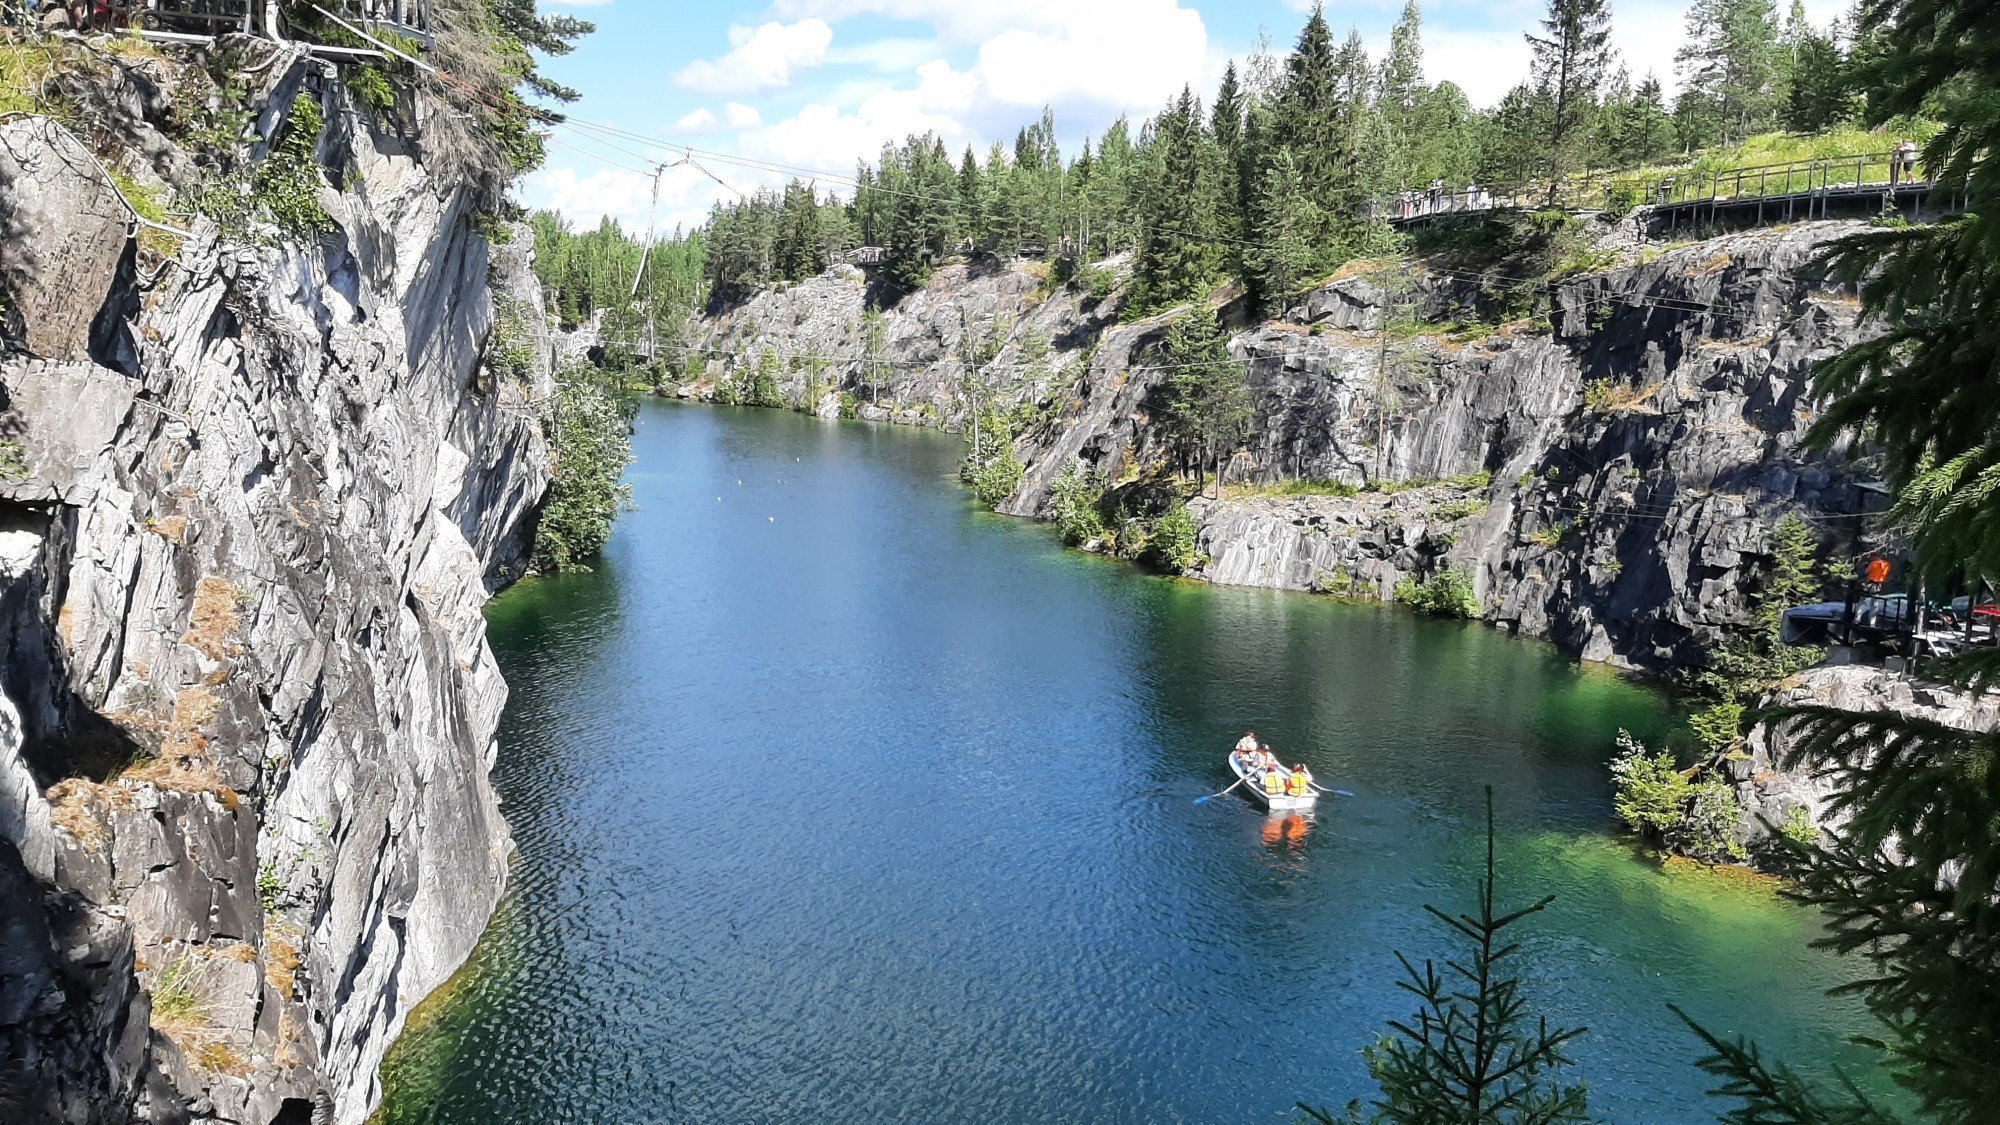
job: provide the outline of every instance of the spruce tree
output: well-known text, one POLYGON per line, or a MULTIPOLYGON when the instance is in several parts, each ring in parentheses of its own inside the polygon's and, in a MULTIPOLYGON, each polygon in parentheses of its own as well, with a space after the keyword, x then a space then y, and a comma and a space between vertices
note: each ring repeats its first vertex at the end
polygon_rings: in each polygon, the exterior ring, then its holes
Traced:
POLYGON ((1145 196, 1143 215, 1145 226, 1135 267, 1133 302, 1138 309, 1159 310, 1201 297, 1214 285, 1220 256, 1215 237, 1215 203, 1207 138, 1202 126, 1200 106, 1186 86, 1175 103, 1157 118, 1160 168, 1145 196))
MULTIPOLYGON (((1919 571, 1933 583, 2000 579, 2000 401, 2000 322, 1991 314, 2000 285, 2000 230, 1981 218, 2000 210, 2000 99, 2000 7, 1983 0, 1868 0, 1858 32, 1874 39, 1859 73, 1871 123, 1927 112, 1943 123, 1922 157, 1936 188, 1963 200, 1968 215, 1929 225, 1865 232, 1842 241, 1835 257, 1836 275, 1859 286, 1864 314, 1885 331, 1817 368, 1813 386, 1826 408, 1811 436, 1824 444, 1866 433, 1899 497, 1896 519, 1910 537, 1919 571)), ((1821 908, 1830 931, 1822 944, 1866 960, 1869 971, 1844 991, 1859 995, 1882 1024, 1889 1065, 1928 1117, 1954 1123, 1992 1119, 1994 1062, 2000 1049, 2000 730, 1964 730, 1890 711, 1854 713, 1819 707, 1785 709, 1767 718, 1789 720, 1802 737, 1792 763, 1833 784, 1833 807, 1848 823, 1816 845, 1795 848, 1798 897, 1821 908)), ((1749 1047, 1710 1036, 1709 1068, 1743 1104, 1735 1120, 1886 1120, 1847 1091, 1815 1091, 1765 1067, 1749 1047)), ((1922 666, 1925 680, 1982 691, 2000 682, 2000 652, 1984 649, 1922 666)))
POLYGON ((1288 148, 1297 160, 1307 189, 1315 199, 1327 201, 1346 196, 1345 185, 1351 181, 1350 149, 1341 114, 1341 80, 1336 61, 1337 52, 1321 8, 1317 4, 1298 40, 1297 46, 1286 62, 1285 75, 1272 122, 1271 149, 1288 148))
POLYGON ((1328 1125, 1364 1119, 1396 1125, 1547 1125, 1588 1120, 1585 1088, 1563 1081, 1567 1045, 1586 1030, 1552 1028, 1546 1018, 1534 1015, 1512 969, 1521 946, 1512 931, 1552 904, 1553 895, 1504 913, 1498 905, 1495 830, 1490 787, 1487 792, 1485 864, 1473 912, 1452 914, 1426 904, 1424 909, 1467 945, 1465 952, 1439 966, 1428 959, 1420 966, 1400 951, 1396 954, 1406 976, 1398 985, 1420 1002, 1415 1016, 1388 1024, 1393 1034, 1364 1052, 1381 1092, 1368 1116, 1357 1103, 1343 1116, 1301 1103, 1297 1106, 1310 1118, 1328 1125))
POLYGON ((976 251, 990 249, 990 235, 986 215, 986 198, 982 172, 972 148, 969 144, 965 149, 959 165, 957 184, 957 202, 959 210, 959 227, 962 237, 971 240, 976 251))
POLYGON ((1614 155, 1617 163, 1625 165, 1641 164, 1658 159, 1670 151, 1673 143, 1673 119, 1666 106, 1661 84, 1655 75, 1648 73, 1635 89, 1631 97, 1621 109, 1622 120, 1618 129, 1619 147, 1614 155))
POLYGON ((1610 14, 1605 0, 1548 0, 1547 12, 1541 22, 1542 34, 1525 35, 1532 49, 1534 81, 1548 108, 1544 170, 1549 182, 1548 199, 1553 204, 1561 181, 1570 173, 1584 148, 1600 89, 1610 60, 1610 14))
POLYGON ((1850 78, 1848 63, 1834 34, 1808 28, 1795 50, 1782 118, 1784 128, 1798 132, 1819 132, 1838 124, 1852 115, 1856 101, 1850 78))
POLYGON ((1391 190, 1415 187, 1426 181, 1423 150, 1427 142, 1435 140, 1424 132, 1422 118, 1427 96, 1423 73, 1420 11, 1416 0, 1406 0, 1401 16, 1391 31, 1390 46, 1380 71, 1380 87, 1376 102, 1386 136, 1384 186, 1391 190))
POLYGON ((1315 273, 1319 258, 1315 241, 1325 222, 1305 187, 1298 163, 1289 149, 1280 149, 1271 159, 1265 179, 1255 240, 1259 245, 1253 253, 1251 265, 1256 289, 1267 312, 1282 315, 1315 273))
POLYGON ((1240 441, 1251 414, 1242 365, 1228 351, 1228 336, 1214 311, 1201 304, 1173 323, 1159 354, 1165 375, 1148 400, 1183 473, 1191 470, 1204 483, 1209 470, 1218 468, 1240 441))
POLYGON ((1218 205, 1218 228, 1231 237, 1240 237, 1245 228, 1240 179, 1242 165, 1245 97, 1233 59, 1227 66, 1211 112, 1210 130, 1215 158, 1214 180, 1218 205))
POLYGON ((1350 222, 1368 195, 1385 188, 1386 140, 1373 99, 1377 78, 1358 30, 1352 29, 1335 56, 1337 160, 1338 175, 1327 195, 1319 197, 1330 218, 1350 222))
POLYGON ((1423 93, 1412 128, 1417 140, 1414 149, 1414 173, 1405 183, 1413 187, 1439 179, 1456 188, 1477 178, 1485 123, 1460 87, 1449 81, 1441 82, 1423 93))

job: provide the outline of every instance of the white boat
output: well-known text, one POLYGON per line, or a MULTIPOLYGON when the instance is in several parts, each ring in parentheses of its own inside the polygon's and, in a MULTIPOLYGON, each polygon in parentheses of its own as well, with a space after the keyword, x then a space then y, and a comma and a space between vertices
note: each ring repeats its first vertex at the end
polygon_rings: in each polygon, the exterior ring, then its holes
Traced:
MULTIPOLYGON (((1229 766, 1241 781, 1241 787, 1272 811, 1286 811, 1307 810, 1314 809, 1318 794, 1310 788, 1303 796, 1293 796, 1282 793, 1272 794, 1265 790, 1260 770, 1255 776, 1243 762, 1237 752, 1233 751, 1228 754, 1229 766)), ((1277 768, 1280 776, 1288 782, 1293 772, 1281 765, 1277 768)))

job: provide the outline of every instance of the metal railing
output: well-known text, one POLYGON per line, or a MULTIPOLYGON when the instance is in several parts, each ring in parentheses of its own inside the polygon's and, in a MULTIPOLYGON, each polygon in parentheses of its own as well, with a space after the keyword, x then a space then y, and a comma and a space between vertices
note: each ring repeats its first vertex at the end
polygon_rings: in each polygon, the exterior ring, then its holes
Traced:
POLYGON ((1367 218, 1397 222, 1439 215, 1539 206, 1537 196, 1546 197, 1546 186, 1538 192, 1529 187, 1519 186, 1492 188, 1469 184, 1464 190, 1453 192, 1436 189, 1425 191, 1406 191, 1394 196, 1369 201, 1366 205, 1367 218))
POLYGON ((81 7, 86 27, 102 30, 133 28, 144 30, 174 31, 212 35, 253 31, 253 0, 92 0, 81 7))
MULTIPOLYGON (((1641 205, 1664 207, 1693 203, 1715 203, 1809 195, 1842 188, 1923 185, 1916 157, 1894 151, 1836 156, 1707 171, 1690 169, 1649 181, 1615 180, 1602 186, 1604 206, 1620 210, 1641 205)), ((1551 193, 1547 182, 1493 187, 1469 185, 1462 191, 1418 190, 1368 201, 1363 210, 1369 219, 1403 222, 1434 216, 1509 209, 1532 209, 1548 206, 1551 193)), ((1554 193, 1558 206, 1577 206, 1579 187, 1564 183, 1554 193)))
POLYGON ((1663 206, 1697 202, 1708 203, 1801 195, 1842 187, 1895 186, 1920 183, 1916 160, 1891 152, 1826 157, 1713 171, 1693 171, 1662 177, 1646 186, 1638 203, 1663 206))
MULTIPOLYGON (((276 0, 79 0, 74 9, 84 28, 92 30, 132 29, 214 35, 258 31, 258 8, 276 0)), ((342 17, 370 31, 398 33, 429 44, 431 25, 429 0, 325 0, 328 7, 342 17)))

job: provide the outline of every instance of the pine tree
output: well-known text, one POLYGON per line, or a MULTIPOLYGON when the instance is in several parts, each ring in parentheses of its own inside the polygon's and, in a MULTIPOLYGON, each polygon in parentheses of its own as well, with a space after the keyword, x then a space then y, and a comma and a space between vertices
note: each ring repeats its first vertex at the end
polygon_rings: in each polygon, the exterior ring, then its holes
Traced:
POLYGON ((1213 166, 1198 103, 1186 86, 1176 102, 1158 117, 1160 168, 1146 194, 1142 213, 1145 225, 1136 264, 1132 301, 1138 309, 1162 309, 1205 295, 1215 282, 1220 257, 1216 243, 1214 186, 1209 175, 1213 166))
POLYGON ((1526 34, 1534 56, 1533 72, 1538 91, 1549 106, 1544 167, 1549 183, 1549 202, 1554 203, 1558 187, 1581 155, 1611 54, 1609 46, 1610 14, 1605 0, 1548 0, 1547 12, 1541 23, 1543 35, 1526 34))
POLYGON ((1780 55, 1779 33, 1773 0, 1695 0, 1687 16, 1687 43, 1675 56, 1682 73, 1682 93, 1676 108, 1693 143, 1707 144, 1726 139, 1741 139, 1774 125, 1782 93, 1776 88, 1780 55))

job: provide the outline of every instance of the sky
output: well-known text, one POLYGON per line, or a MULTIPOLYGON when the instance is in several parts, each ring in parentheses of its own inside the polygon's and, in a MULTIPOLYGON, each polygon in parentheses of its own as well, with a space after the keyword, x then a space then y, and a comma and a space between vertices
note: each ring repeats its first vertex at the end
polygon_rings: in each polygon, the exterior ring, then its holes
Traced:
MULTIPOLYGON (((785 181, 787 173, 741 161, 783 165, 803 178, 852 176, 857 159, 873 159, 885 142, 928 131, 939 133, 955 156, 968 142, 981 152, 1052 108, 1064 148, 1071 153, 1122 115, 1152 116, 1187 82, 1207 101, 1230 60, 1250 57, 1265 34, 1280 55, 1293 43, 1312 3, 1304 0, 541 0, 541 11, 589 18, 599 28, 568 56, 546 60, 545 72, 583 94, 569 111, 577 125, 556 129, 546 165, 523 180, 518 195, 526 206, 555 208, 581 228, 610 215, 634 233, 698 226, 714 202, 785 181), (661 172, 655 204, 653 167, 688 155, 695 161, 661 172)), ((1422 21, 1426 79, 1459 83, 1476 105, 1490 106, 1527 75, 1529 51, 1521 33, 1540 19, 1546 0, 1423 0, 1422 21)), ((1683 41, 1686 0, 1612 0, 1614 45, 1636 81, 1650 70, 1674 89, 1673 56, 1683 41)), ((1356 28, 1378 60, 1403 0, 1353 0, 1326 8, 1337 38, 1356 28)), ((1840 13, 1847 0, 1807 0, 1808 16, 1822 25, 1840 13)), ((817 183, 829 192, 847 186, 828 178, 817 183)))

